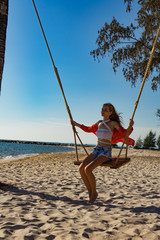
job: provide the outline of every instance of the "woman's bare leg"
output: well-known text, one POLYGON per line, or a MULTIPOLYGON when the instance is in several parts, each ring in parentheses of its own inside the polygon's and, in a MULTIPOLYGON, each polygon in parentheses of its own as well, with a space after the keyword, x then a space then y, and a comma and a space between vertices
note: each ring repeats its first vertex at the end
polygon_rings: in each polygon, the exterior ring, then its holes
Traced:
POLYGON ((81 164, 79 168, 79 171, 82 179, 88 191, 89 195, 89 199, 91 198, 92 194, 92 188, 90 184, 90 181, 89 181, 87 176, 86 173, 85 169, 87 165, 91 163, 96 158, 95 155, 91 154, 90 155, 86 157, 86 158, 81 164))
POLYGON ((107 157, 106 157, 102 155, 102 156, 97 157, 94 161, 90 162, 85 168, 85 172, 87 177, 87 179, 89 183, 91 194, 90 201, 88 202, 93 203, 95 201, 98 195, 97 191, 96 190, 96 183, 94 175, 92 172, 96 167, 100 166, 103 162, 107 161, 107 157))

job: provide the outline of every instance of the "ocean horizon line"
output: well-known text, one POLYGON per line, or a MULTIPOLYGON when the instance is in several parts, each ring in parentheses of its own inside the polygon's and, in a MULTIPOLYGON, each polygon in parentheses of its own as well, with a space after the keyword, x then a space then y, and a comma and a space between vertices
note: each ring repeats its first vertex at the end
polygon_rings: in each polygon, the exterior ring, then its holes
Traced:
MULTIPOLYGON (((0 142, 12 143, 23 144, 34 144, 43 145, 47 145, 62 146, 75 146, 75 144, 73 143, 68 143, 54 142, 38 141, 22 140, 16 140, 12 139, 14 140, 8 139, 0 139, 0 142)), ((93 144, 85 144, 83 145, 87 147, 87 146, 91 147, 96 145, 93 144)), ((81 146, 81 144, 77 144, 77 146, 81 146)))

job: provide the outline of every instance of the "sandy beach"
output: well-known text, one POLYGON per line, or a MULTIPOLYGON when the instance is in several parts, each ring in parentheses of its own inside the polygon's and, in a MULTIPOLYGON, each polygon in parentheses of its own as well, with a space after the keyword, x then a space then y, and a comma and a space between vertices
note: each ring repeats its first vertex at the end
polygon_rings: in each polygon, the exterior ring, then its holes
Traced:
MULTIPOLYGON (((0 239, 9 240, 44 240, 42 239, 50 240, 54 239, 59 240, 79 240, 83 239, 102 240, 160 240, 160 151, 128 149, 132 160, 126 165, 118 169, 111 169, 107 167, 100 167, 95 170, 95 174, 97 179, 97 188, 99 195, 95 203, 91 204, 87 204, 88 196, 79 174, 78 167, 73 164, 75 157, 75 152, 44 154, 28 158, 11 161, 0 162, 0 239)), ((116 155, 118 150, 114 149, 112 153, 116 155)), ((84 157, 84 153, 80 151, 80 157, 84 157)))

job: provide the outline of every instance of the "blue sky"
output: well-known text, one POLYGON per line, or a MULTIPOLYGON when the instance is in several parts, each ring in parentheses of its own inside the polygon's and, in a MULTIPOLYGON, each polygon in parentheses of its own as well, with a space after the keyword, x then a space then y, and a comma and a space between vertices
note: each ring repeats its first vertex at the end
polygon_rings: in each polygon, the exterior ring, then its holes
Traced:
MULTIPOLYGON (((110 22, 114 16, 122 23, 126 24, 136 17, 137 5, 131 15, 125 12, 125 7, 122 0, 116 0, 112 1, 106 0, 58 0, 40 0, 35 2, 37 6, 53 56, 54 62, 58 69, 67 100, 70 107, 73 118, 78 122, 90 125, 101 119, 101 108, 103 103, 110 102, 114 105, 118 112, 122 112, 124 127, 128 127, 129 118, 131 117, 141 84, 137 83, 136 88, 131 88, 131 84, 125 81, 120 68, 115 75, 113 71, 109 55, 98 63, 89 53, 96 48, 96 41, 99 31, 105 22, 110 22)), ((7 35, 5 61, 2 84, 2 90, 0 98, 0 110, 1 114, 0 125, 1 139, 12 139, 59 142, 73 142, 73 137, 72 130, 63 99, 41 31, 33 8, 32 1, 23 1, 15 0, 9 2, 9 13, 7 35)), ((160 122, 155 115, 158 108, 160 108, 160 98, 159 89, 156 93, 151 90, 151 83, 147 80, 135 116, 135 129, 131 136, 136 140, 140 135, 143 139, 150 130, 160 135, 160 122)), ((77 130, 84 143, 96 143, 96 136, 77 130)))

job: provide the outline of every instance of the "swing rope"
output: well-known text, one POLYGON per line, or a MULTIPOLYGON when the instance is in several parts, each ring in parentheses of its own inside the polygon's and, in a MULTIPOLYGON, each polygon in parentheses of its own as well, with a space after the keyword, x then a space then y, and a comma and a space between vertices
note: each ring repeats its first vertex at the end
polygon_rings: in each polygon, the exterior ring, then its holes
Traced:
POLYGON ((73 120, 71 112, 69 106, 67 102, 63 88, 60 78, 57 67, 55 65, 50 49, 47 39, 45 34, 44 29, 41 22, 37 8, 35 4, 34 0, 32 0, 33 5, 39 22, 43 35, 48 51, 52 62, 55 73, 61 90, 64 100, 67 111, 71 122, 73 132, 74 136, 75 147, 76 153, 77 161, 79 161, 78 156, 77 144, 76 139, 76 135, 79 140, 81 144, 87 155, 88 155, 88 153, 79 136, 76 130, 74 125, 72 123, 73 120))
MULTIPOLYGON (((149 71, 150 65, 151 65, 154 54, 155 53, 156 45, 160 32, 160 25, 157 31, 157 34, 154 42, 153 45, 149 60, 147 65, 143 79, 139 93, 137 100, 136 99, 134 110, 132 115, 131 120, 133 120, 138 104, 140 99, 143 88, 149 71)), ((128 129, 124 140, 119 153, 116 161, 115 162, 115 166, 118 162, 118 160, 120 156, 125 143, 127 141, 126 151, 125 158, 127 158, 128 147, 128 143, 129 133, 131 129, 131 127, 130 125, 128 129)))
MULTIPOLYGON (((87 155, 89 155, 77 132, 75 127, 72 123, 73 120, 71 112, 69 106, 67 102, 63 88, 58 71, 57 67, 55 65, 50 49, 45 33, 41 22, 37 8, 35 4, 34 0, 32 0, 33 5, 39 22, 43 35, 48 51, 51 59, 56 76, 62 93, 67 111, 70 119, 74 136, 75 148, 76 152, 77 162, 80 162, 78 157, 78 153, 77 146, 76 137, 77 137, 81 144, 87 155)), ((152 49, 150 56, 145 72, 141 86, 137 100, 135 103, 135 105, 133 113, 131 119, 132 122, 137 108, 145 82, 149 71, 150 66, 152 62, 153 57, 155 52, 156 45, 160 31, 160 25, 157 31, 157 32, 157 33, 152 49)), ((122 151, 124 147, 124 145, 127 141, 126 148, 125 159, 127 159, 128 147, 128 143, 129 135, 131 128, 130 124, 128 128, 128 129, 120 150, 115 162, 114 166, 116 166, 120 157, 122 151)))

